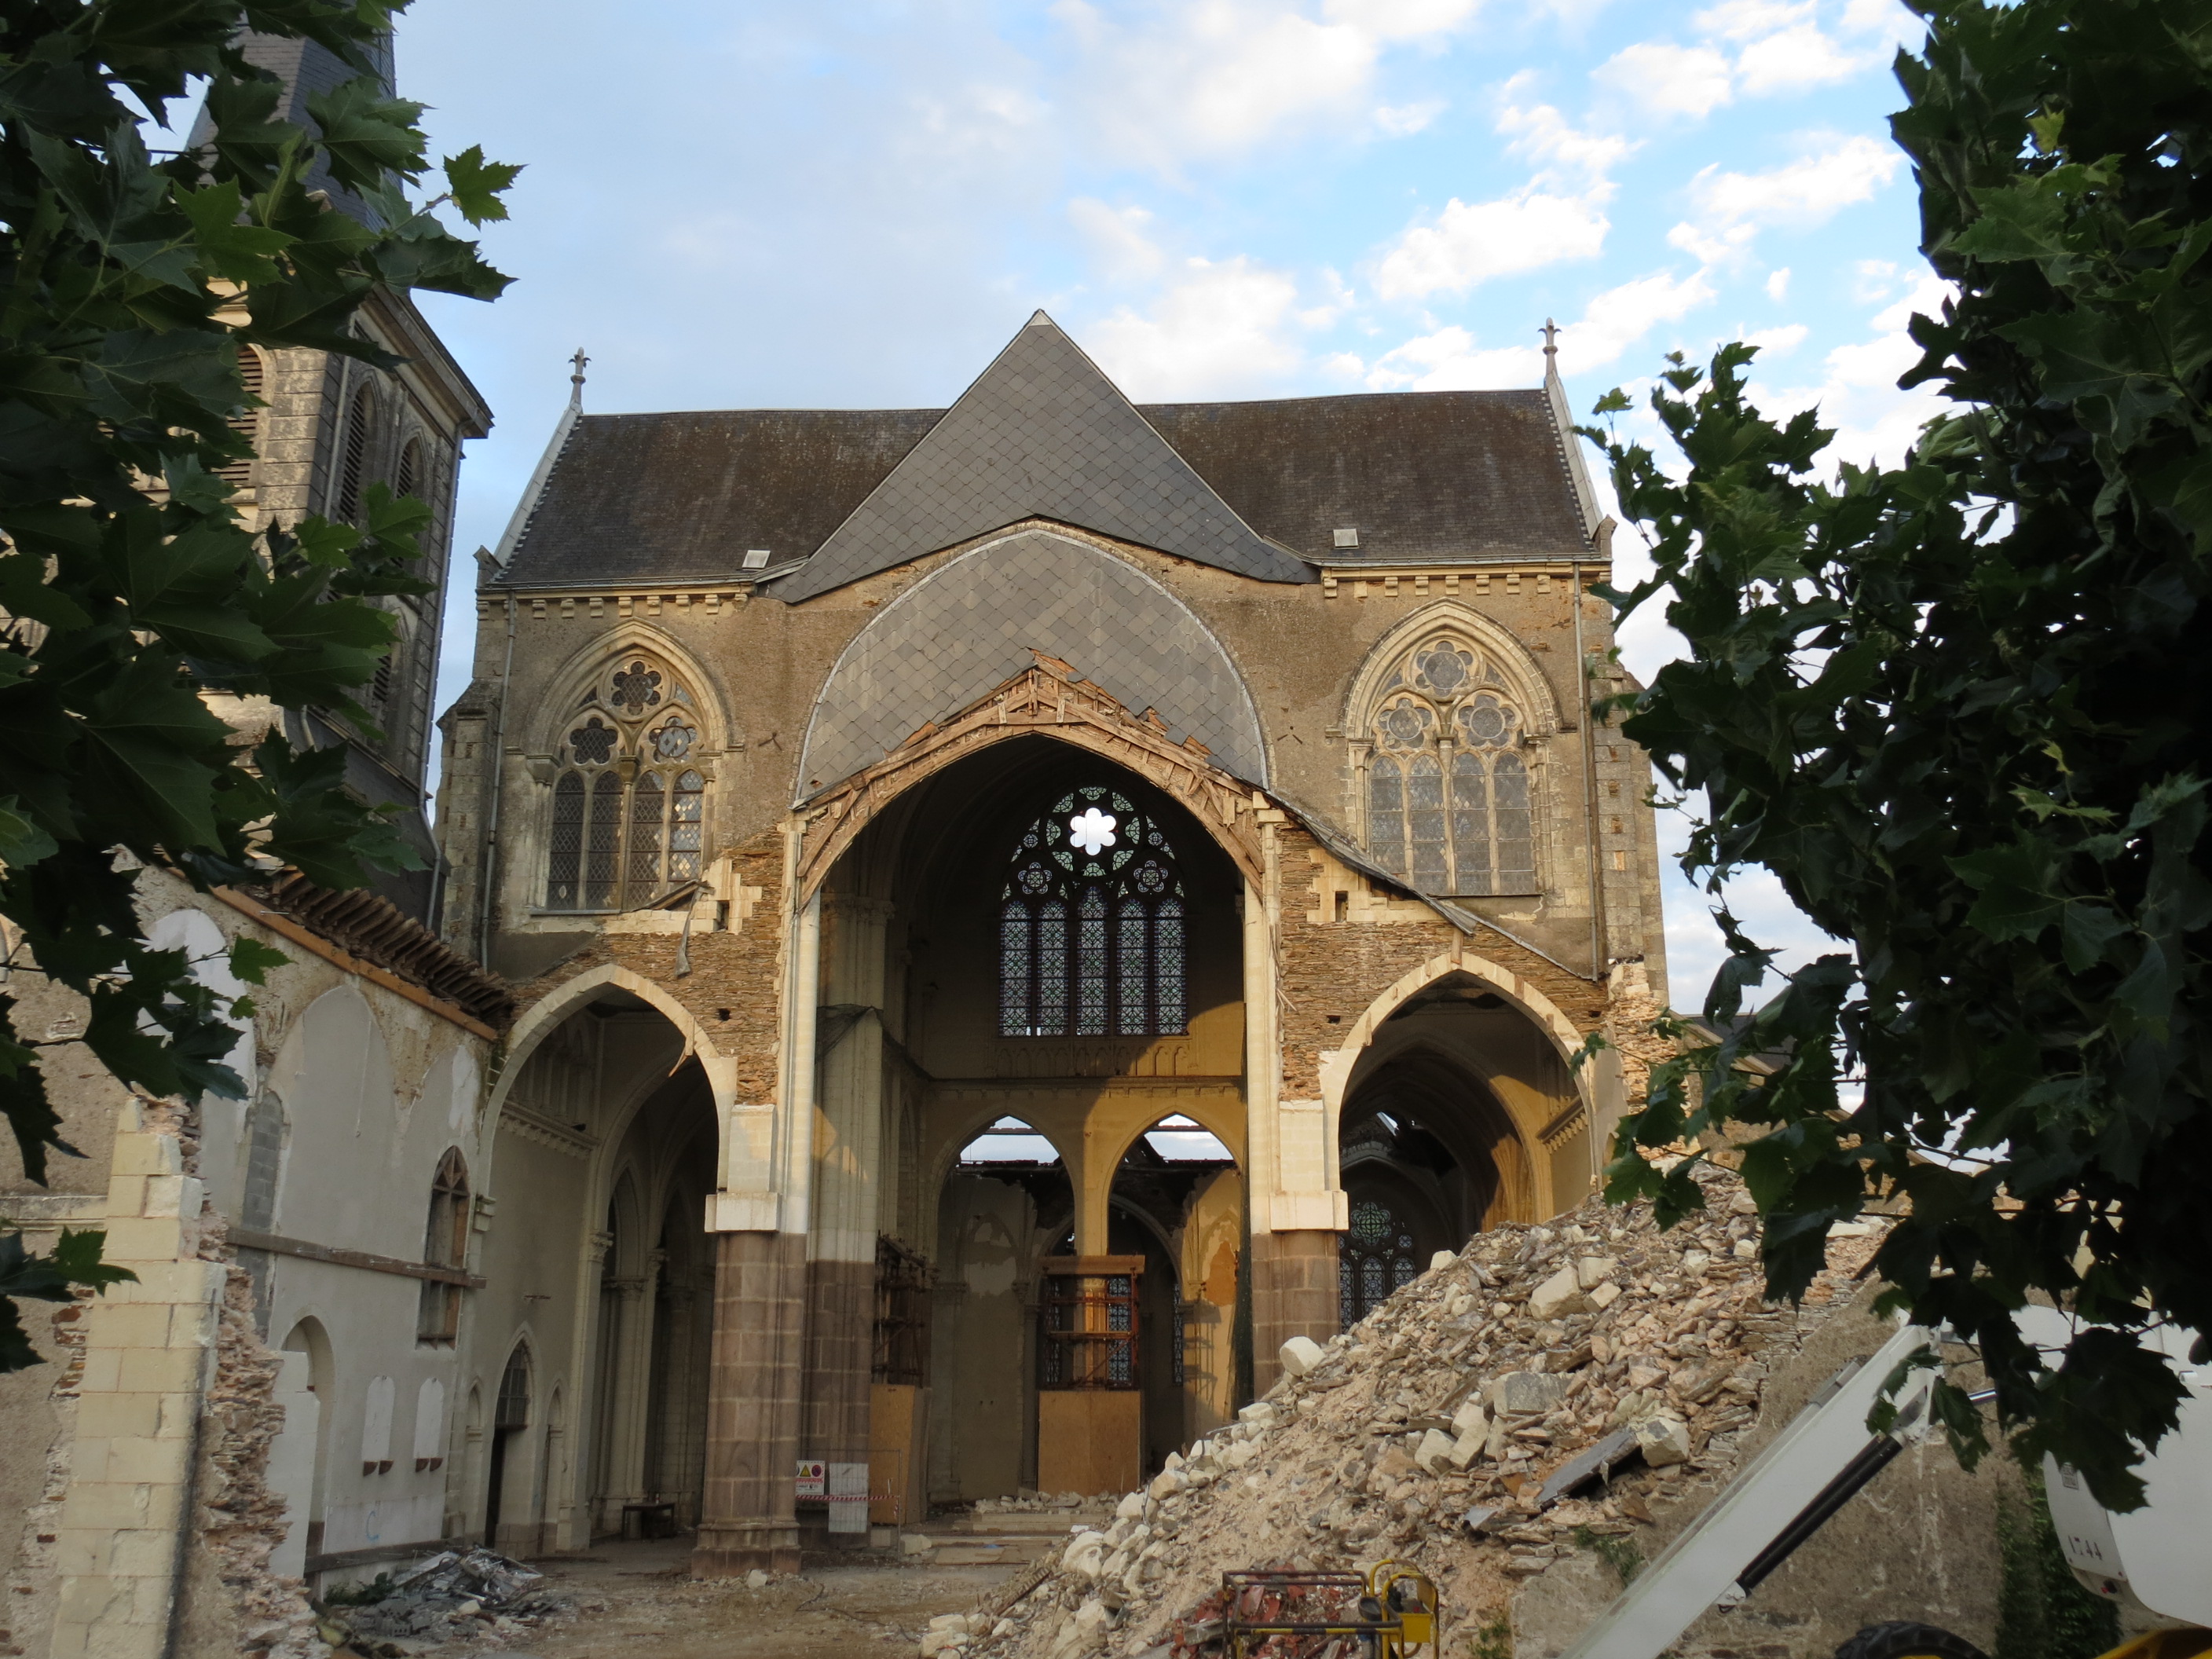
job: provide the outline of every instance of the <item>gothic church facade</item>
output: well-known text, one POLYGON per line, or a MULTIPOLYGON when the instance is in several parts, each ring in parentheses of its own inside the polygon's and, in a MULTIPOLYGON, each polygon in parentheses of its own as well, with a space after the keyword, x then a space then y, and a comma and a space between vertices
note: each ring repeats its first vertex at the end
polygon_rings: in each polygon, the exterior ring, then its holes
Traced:
POLYGON ((444 941, 513 987, 517 1012, 487 1068, 477 1182, 499 1208, 471 1256, 458 1343, 498 1400, 449 1509, 510 1550, 577 1547, 645 1514, 695 1529, 702 1572, 792 1566, 802 1543, 861 1543, 939 1504, 1021 1489, 1122 1490, 1270 1384, 1285 1339, 1327 1334, 1485 1224, 1553 1215, 1587 1195, 1632 1077, 1592 1034, 1630 1031, 1666 992, 1648 764, 1589 704, 1626 684, 1609 661, 1609 546, 1555 375, 1537 388, 1137 407, 1041 312, 947 410, 590 415, 571 404, 499 547, 481 556, 473 683, 443 719, 444 941))

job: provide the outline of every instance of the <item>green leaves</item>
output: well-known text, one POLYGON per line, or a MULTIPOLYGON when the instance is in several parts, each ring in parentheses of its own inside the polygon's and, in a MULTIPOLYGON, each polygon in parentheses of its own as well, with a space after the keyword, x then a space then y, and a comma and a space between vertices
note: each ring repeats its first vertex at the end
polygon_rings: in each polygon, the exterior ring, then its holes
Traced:
POLYGON ((442 167, 455 207, 473 227, 508 218, 508 210, 498 198, 511 187, 522 168, 520 165, 487 162, 480 146, 472 146, 458 155, 443 159, 442 167))
MULTIPOLYGON (((2212 657, 2200 644, 2212 570, 2212 0, 1936 1, 1922 52, 1899 59, 1910 104, 1892 123, 1920 179, 1925 251, 1957 298, 1911 327, 1925 355, 1903 383, 1935 385, 1952 406, 1898 466, 1827 471, 1813 419, 1770 422, 1744 398, 1745 347, 1724 348, 1705 371, 1670 359, 1651 404, 1686 465, 1606 436, 1619 498, 1653 545, 1654 577, 1614 601, 1624 613, 1658 599, 1689 647, 1630 708, 1623 728, 1698 806, 1684 867, 1708 886, 1759 867, 1847 951, 1762 984, 1772 957, 1723 915, 1731 954, 1706 1000, 1706 1019, 1620 1126, 1607 1190, 1680 1212, 1686 1166, 1654 1163, 1678 1143, 1735 1146, 1763 1213, 1769 1290, 1802 1289, 1834 1220, 1879 1199, 1903 1211, 1876 1260, 1889 1303, 1978 1341, 2014 1438, 2080 1468, 2108 1504, 2140 1496, 2130 1467, 2172 1423, 2175 1379, 2138 1336, 2154 1320, 2212 1330, 2212 1041, 2205 1020, 2212 889, 2199 710, 2212 705, 2212 657), (2063 1356, 2027 1351, 2010 1316, 2032 1295, 2072 1307, 2083 1329, 2063 1356)), ((1962 1455, 1981 1444, 1980 1419, 1947 1393, 1937 1404, 1962 1455)))
MULTIPOLYGON (((141 865, 199 885, 252 878, 273 857, 334 888, 363 884, 371 869, 417 866, 388 817, 347 788, 343 747, 295 754, 280 734, 246 749, 208 694, 256 698, 369 725, 350 693, 372 678, 396 635, 386 599, 428 591, 413 572, 429 509, 372 487, 359 528, 310 520, 280 531, 241 522, 224 469, 251 452, 231 421, 252 405, 240 375, 240 349, 337 354, 385 369, 398 363, 356 321, 378 288, 434 287, 489 298, 507 282, 435 216, 418 105, 392 96, 369 71, 392 9, 380 0, 186 0, 155 5, 91 0, 12 14, 0 88, 0 605, 18 623, 0 638, 0 914, 11 926, 11 973, 39 975, 82 1000, 82 1048, 127 1086, 187 1102, 243 1088, 224 1061, 252 1006, 201 985, 182 953, 147 948, 137 889, 141 865), (239 38, 246 28, 311 40, 359 72, 307 97, 308 125, 285 119, 279 82, 246 60, 239 38), (141 114, 204 82, 205 146, 158 162, 140 138, 141 114)), ((0 988, 0 1104, 27 1178, 43 1182, 50 1153, 70 1154, 44 1080, 44 1058, 66 1040, 18 1037, 0 988)), ((43 1261, 0 1240, 0 1297, 58 1297, 103 1281, 96 1235, 67 1235, 43 1261)), ((450 199, 471 224, 495 219, 515 172, 470 149, 443 169, 450 199)), ((243 939, 230 952, 234 977, 258 985, 283 957, 243 939)), ((0 1370, 34 1358, 10 1304, 0 1300, 0 1370)))

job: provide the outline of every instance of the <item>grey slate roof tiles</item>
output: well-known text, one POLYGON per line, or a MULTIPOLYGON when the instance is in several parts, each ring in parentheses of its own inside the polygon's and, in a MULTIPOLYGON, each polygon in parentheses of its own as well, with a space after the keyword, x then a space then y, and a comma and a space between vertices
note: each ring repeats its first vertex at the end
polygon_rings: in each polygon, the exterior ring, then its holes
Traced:
POLYGON ((953 406, 815 554, 807 566, 780 584, 776 596, 794 602, 1025 518, 1049 518, 1267 580, 1311 580, 1310 568, 1254 533, 1056 325, 1040 311, 953 406))
POLYGON ((1316 562, 1568 559, 1588 556, 1578 507, 1542 391, 1381 394, 1132 407, 1048 321, 1023 332, 952 410, 756 410, 582 416, 559 459, 510 565, 507 580, 523 586, 734 580, 748 548, 771 550, 769 594, 794 601, 1030 516, 1051 518, 1267 580, 1304 580, 1316 562), (1338 528, 1358 530, 1356 552, 1334 547, 1338 528))
POLYGON ((1265 785, 1267 763, 1255 704, 1222 646, 1179 599, 1127 562, 1070 538, 1031 529, 963 554, 892 601, 846 650, 823 687, 808 729, 799 775, 802 797, 843 779, 886 754, 927 722, 944 720, 1032 665, 1032 648, 1062 659, 1137 713, 1153 707, 1174 742, 1194 735, 1232 775, 1265 785))

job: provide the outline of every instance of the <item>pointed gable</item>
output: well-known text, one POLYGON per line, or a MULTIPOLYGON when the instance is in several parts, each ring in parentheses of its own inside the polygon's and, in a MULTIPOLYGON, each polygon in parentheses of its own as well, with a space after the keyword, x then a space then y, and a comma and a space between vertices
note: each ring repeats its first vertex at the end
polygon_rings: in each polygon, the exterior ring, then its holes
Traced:
POLYGON ((1042 310, 801 568, 775 586, 777 599, 798 601, 1029 517, 1050 519, 1261 580, 1294 582, 1315 580, 1310 565, 1260 537, 1224 501, 1042 310))

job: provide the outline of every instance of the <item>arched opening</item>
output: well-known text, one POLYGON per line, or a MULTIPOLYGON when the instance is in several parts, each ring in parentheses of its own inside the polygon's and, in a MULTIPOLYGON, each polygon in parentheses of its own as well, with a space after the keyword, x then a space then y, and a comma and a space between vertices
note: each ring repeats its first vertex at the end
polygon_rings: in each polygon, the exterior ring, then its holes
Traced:
POLYGON ((279 1391, 289 1397, 283 1445, 271 1453, 271 1486, 287 1494, 293 1514, 305 1516, 304 1534, 295 1540, 288 1535, 287 1545, 297 1542, 301 1561, 321 1553, 325 1522, 331 1413, 334 1401, 335 1361, 327 1332, 319 1319, 300 1319, 283 1340, 280 1352, 286 1356, 301 1356, 300 1363, 287 1357, 279 1378, 279 1391), (303 1407, 295 1419, 288 1407, 294 1402, 303 1407), (303 1391, 308 1400, 296 1400, 303 1391))
POLYGON ((1242 1181, 1229 1146, 1188 1115, 1176 1111, 1163 1116, 1132 1140, 1113 1174, 1109 1240, 1110 1253, 1142 1261, 1136 1296, 1138 1344, 1132 1378, 1143 1402, 1139 1478, 1158 1471, 1168 1455, 1234 1417, 1240 1365, 1235 1325, 1238 1279, 1244 1245, 1242 1181))
POLYGON ((647 1096, 630 1117, 614 1152, 617 1175, 607 1209, 599 1287, 587 1508, 593 1535, 637 1535, 696 1527, 702 1501, 714 1273, 711 1248, 702 1224, 715 1166, 716 1132, 709 1089, 698 1065, 689 1061, 647 1096))
POLYGON ((537 1553, 539 1547, 532 1462, 523 1439, 532 1425, 532 1376, 528 1343, 519 1340, 509 1353, 495 1395, 491 1427, 492 1437, 486 1481, 487 1504, 484 1534, 491 1547, 516 1556, 537 1553))
POLYGON ((1407 999, 1376 1027, 1350 1079, 1338 1125, 1339 1179, 1347 1198, 1349 1226, 1340 1240, 1340 1316, 1347 1328, 1419 1273, 1437 1249, 1458 1249, 1474 1233, 1504 1220, 1537 1220, 1581 1200, 1589 1183, 1577 1088, 1551 1035, 1472 973, 1445 974, 1407 999))
POLYGON ((810 1339, 804 1458, 869 1457, 879 1491, 897 1449, 927 1471, 926 1498, 939 1504, 996 1497, 1026 1487, 1120 1492, 1193 1433, 1234 1410, 1242 1198, 1206 1200, 1209 1222, 1225 1206, 1237 1215, 1222 1282, 1232 1287, 1206 1332, 1204 1401, 1192 1404, 1182 1309, 1212 1265, 1177 1254, 1196 1189, 1237 1177, 1227 1151, 1193 1163, 1180 1141, 1212 1131, 1241 1143, 1243 1049, 1243 878, 1235 861, 1184 805, 1133 772, 1075 744, 1027 734, 995 742, 917 782, 879 811, 830 866, 820 896, 820 1070, 810 1306, 816 1328, 839 1297, 888 1298, 886 1263, 923 1255, 932 1277, 923 1424, 884 1421, 904 1408, 878 1370, 860 1413, 828 1407, 860 1364, 810 1339), (1092 1376, 1113 1344, 1084 1327, 1119 1317, 1096 1302, 1127 1291, 1127 1375, 1092 1376), (1127 1287, 1104 1285, 1092 1258, 1133 1258, 1127 1287))
MULTIPOLYGON (((427 1218, 422 1262, 458 1274, 465 1270, 471 1217, 470 1188, 465 1161, 458 1147, 447 1150, 434 1174, 427 1218)), ((458 1336, 464 1286, 453 1280, 424 1280, 419 1295, 417 1341, 427 1346, 452 1346, 458 1336)))
POLYGON ((557 1439, 544 1413, 528 1460, 534 1480, 491 1482, 483 1501, 500 1503, 501 1526, 515 1537, 532 1528, 548 1547, 578 1549, 609 1534, 678 1531, 696 1524, 704 1491, 704 1449, 714 1280, 706 1207, 718 1183, 719 1132, 710 1083, 697 1054, 713 1050, 696 1027, 687 1030, 629 982, 602 973, 526 1015, 514 1040, 519 1054, 493 1095, 498 1134, 490 1161, 493 1200, 505 1202, 474 1268, 488 1284, 469 1293, 477 1329, 528 1330, 541 1374, 534 1384, 541 1402, 562 1401, 557 1439))
POLYGON ((962 1146, 942 1185, 933 1247, 935 1273, 927 1373, 935 1412, 928 1497, 938 1504, 994 1497, 1036 1485, 1036 1389, 1039 1364, 1036 1325, 1041 1260, 1071 1226, 1075 1200, 1067 1168, 1054 1142, 1018 1116, 992 1120, 962 1146))

